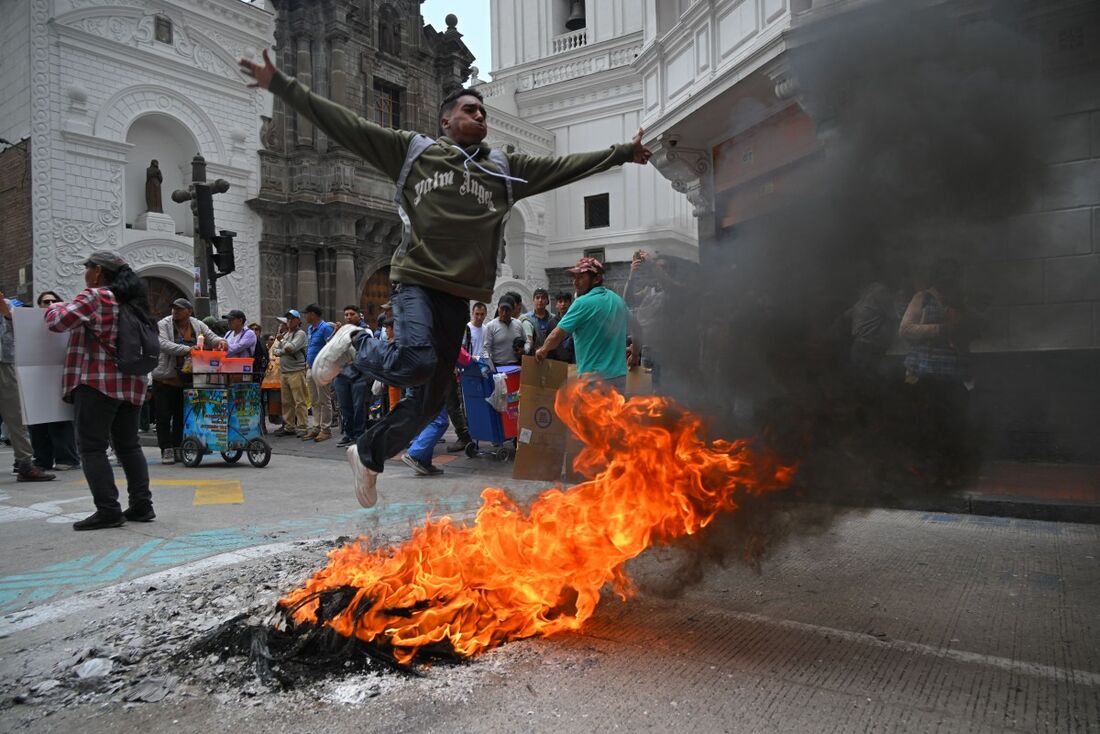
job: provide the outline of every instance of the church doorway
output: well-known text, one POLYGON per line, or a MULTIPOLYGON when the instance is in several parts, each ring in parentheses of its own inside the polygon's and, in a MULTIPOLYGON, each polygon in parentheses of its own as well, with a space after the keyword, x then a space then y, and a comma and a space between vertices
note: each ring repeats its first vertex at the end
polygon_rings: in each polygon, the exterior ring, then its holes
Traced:
POLYGON ((390 279, 390 267, 386 266, 373 273, 365 284, 360 303, 366 321, 373 330, 376 326, 378 317, 382 312, 381 306, 389 301, 392 293, 392 287, 390 279))
POLYGON ((168 279, 152 276, 147 276, 142 278, 147 286, 149 294, 150 313, 156 321, 171 314, 171 303, 178 298, 190 298, 186 293, 168 279))

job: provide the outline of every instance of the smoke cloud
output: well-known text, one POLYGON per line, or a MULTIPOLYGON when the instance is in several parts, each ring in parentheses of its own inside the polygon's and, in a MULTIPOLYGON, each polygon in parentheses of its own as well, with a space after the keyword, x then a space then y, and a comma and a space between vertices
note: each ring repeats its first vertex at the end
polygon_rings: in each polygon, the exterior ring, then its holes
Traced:
MULTIPOLYGON (((729 227, 713 246, 703 245, 699 278, 690 288, 671 292, 655 346, 664 391, 712 418, 714 436, 756 435, 799 462, 800 471, 790 492, 759 499, 701 539, 681 547, 676 571, 647 587, 667 595, 700 578, 705 565, 734 557, 756 565, 791 535, 823 531, 848 508, 913 504, 914 498, 955 492, 917 475, 911 454, 917 417, 906 400, 899 343, 888 358, 884 397, 853 376, 848 356, 849 334, 843 316, 870 282, 886 283, 894 293, 902 311, 915 289, 926 287, 929 264, 946 255, 970 263, 997 246, 1011 216, 1033 209, 1045 175, 1040 146, 1047 117, 1038 46, 1017 3, 998 3, 996 11, 970 15, 951 5, 899 1, 879 3, 794 29, 789 60, 800 103, 813 120, 823 149, 802 165, 800 184, 776 210, 729 227), (684 320, 695 318, 699 329, 686 329, 684 320)), ((972 273, 966 290, 977 305, 989 303, 980 278, 972 273)), ((970 434, 971 461, 978 461, 981 436, 970 434)))

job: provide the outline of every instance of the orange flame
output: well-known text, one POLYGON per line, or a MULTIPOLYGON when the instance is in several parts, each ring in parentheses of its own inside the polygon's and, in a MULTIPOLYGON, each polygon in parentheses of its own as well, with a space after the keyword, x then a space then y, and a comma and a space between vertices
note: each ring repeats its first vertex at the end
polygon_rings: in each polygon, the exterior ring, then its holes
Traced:
POLYGON ((587 446, 576 459, 574 467, 591 479, 565 490, 546 489, 525 513, 502 489, 486 489, 473 526, 458 526, 448 517, 428 522, 400 547, 369 550, 364 538, 329 553, 329 564, 279 603, 294 610, 294 621, 326 624, 342 635, 391 646, 397 661, 408 664, 423 647, 443 643, 462 656, 471 656, 508 640, 579 629, 594 612, 603 586, 609 582, 624 599, 632 590, 622 566, 654 543, 693 533, 709 524, 719 512, 735 511, 739 494, 754 495, 783 488, 794 470, 754 451, 746 441, 703 441, 703 420, 662 397, 636 397, 626 400, 614 391, 578 383, 559 391, 555 411, 587 446), (346 607, 328 619, 318 619, 320 602, 311 595, 346 586, 358 590, 346 607))

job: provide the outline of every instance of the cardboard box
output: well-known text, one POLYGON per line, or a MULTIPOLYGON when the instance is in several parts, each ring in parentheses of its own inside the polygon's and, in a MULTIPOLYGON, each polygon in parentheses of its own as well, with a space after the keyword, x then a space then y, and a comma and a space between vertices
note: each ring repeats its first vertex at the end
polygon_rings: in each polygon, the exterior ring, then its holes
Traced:
MULTIPOLYGON (((573 460, 583 447, 579 439, 568 429, 553 409, 558 390, 576 377, 576 366, 549 359, 540 364, 533 357, 525 356, 522 361, 516 460, 513 467, 513 478, 552 481, 559 481, 564 476, 570 483, 586 479, 572 470, 573 460)), ((652 390, 651 375, 639 368, 627 373, 627 395, 649 394, 652 390)))
POLYGON ((522 358, 517 446, 517 453, 513 469, 513 478, 553 481, 561 480, 567 432, 564 424, 554 411, 554 404, 558 391, 568 381, 570 364, 550 359, 540 363, 532 357, 526 356, 522 358))

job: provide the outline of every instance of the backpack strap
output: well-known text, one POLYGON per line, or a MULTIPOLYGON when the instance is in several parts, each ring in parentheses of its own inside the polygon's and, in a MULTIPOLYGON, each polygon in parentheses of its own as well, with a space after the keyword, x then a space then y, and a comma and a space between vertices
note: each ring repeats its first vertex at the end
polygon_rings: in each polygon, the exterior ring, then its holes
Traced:
POLYGON ((411 239, 411 221, 403 206, 403 192, 410 172, 414 162, 425 150, 436 142, 434 138, 424 134, 416 134, 410 142, 405 159, 396 182, 394 202, 403 225, 402 239, 394 257, 403 257, 411 239))
MULTIPOLYGON (((503 150, 494 148, 489 151, 488 158, 506 178, 504 178, 506 189, 508 207, 501 222, 500 229, 500 238, 497 244, 499 252, 499 262, 504 263, 506 259, 506 250, 504 238, 505 226, 510 216, 514 201, 513 187, 510 175, 510 168, 506 154, 503 150)), ((516 275, 522 278, 523 274, 516 275)))
POLYGON ((488 159, 495 164, 500 172, 509 178, 504 179, 506 186, 508 206, 510 210, 514 204, 514 198, 512 181, 510 177, 510 168, 506 153, 502 150, 493 148, 488 152, 488 159))

